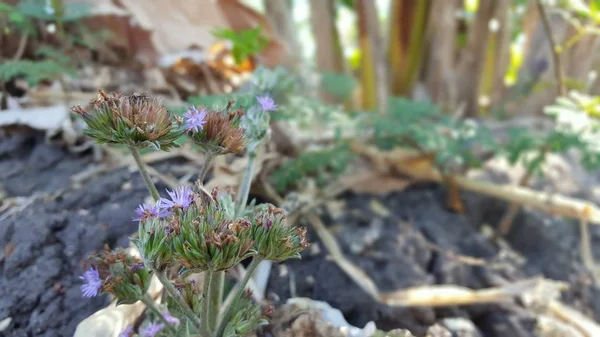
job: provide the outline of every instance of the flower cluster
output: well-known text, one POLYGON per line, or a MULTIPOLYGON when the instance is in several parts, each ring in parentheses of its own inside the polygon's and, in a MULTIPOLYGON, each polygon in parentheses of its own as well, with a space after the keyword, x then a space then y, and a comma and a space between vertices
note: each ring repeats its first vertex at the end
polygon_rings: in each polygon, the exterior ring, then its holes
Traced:
POLYGON ((235 202, 230 194, 220 195, 217 187, 210 194, 201 185, 207 166, 202 170, 195 189, 185 186, 166 191, 168 196, 161 198, 135 148, 148 147, 163 150, 178 146, 174 141, 184 133, 207 154, 207 164, 216 155, 244 153, 252 158, 256 155, 256 150, 268 134, 270 118, 268 112, 276 110, 277 106, 270 96, 256 96, 257 104, 246 110, 232 108, 232 100, 224 110, 191 107, 182 117, 172 117, 156 98, 141 94, 127 96, 100 91, 99 98, 90 102, 90 112, 79 106, 72 107, 72 111, 82 116, 88 127, 85 132, 99 143, 124 144, 130 148, 146 184, 156 201, 138 206, 132 220, 139 223, 137 237, 131 239, 140 252, 141 259, 128 255, 122 250, 105 249, 103 253, 93 255, 87 260, 86 269, 81 278, 85 283, 80 287, 84 297, 93 297, 103 293, 113 294, 118 300, 117 304, 129 304, 142 300, 151 310, 144 322, 126 327, 119 336, 158 337, 168 335, 178 335, 192 326, 207 336, 242 336, 265 323, 261 306, 252 303, 249 295, 243 296, 246 277, 222 313, 218 312, 223 289, 219 277, 211 277, 233 267, 248 257, 253 257, 252 270, 264 259, 278 261, 300 256, 300 252, 308 246, 305 229, 296 228, 287 224, 283 210, 270 205, 246 205, 253 170, 248 169, 235 202), (152 273, 156 274, 169 296, 166 304, 170 311, 164 311, 161 305, 156 306, 146 293, 149 287, 152 273), (178 269, 181 278, 191 273, 209 272, 202 293, 194 281, 172 284, 167 277, 171 267, 178 269))
POLYGON ((285 211, 270 204, 261 204, 255 208, 252 230, 252 237, 254 241, 254 249, 259 255, 265 259, 277 262, 292 258, 299 258, 302 250, 309 246, 306 237, 306 228, 290 226, 286 221, 285 211))
POLYGON ((199 146, 208 153, 216 155, 232 153, 237 154, 243 153, 246 147, 245 130, 240 127, 240 119, 244 112, 240 110, 228 112, 224 111, 211 110, 201 109, 199 112, 196 107, 191 107, 184 115, 184 128, 188 136, 199 146))
POLYGON ((161 104, 159 99, 145 94, 136 94, 125 96, 118 93, 108 94, 100 90, 98 98, 90 102, 91 111, 87 111, 81 106, 73 106, 72 111, 82 116, 88 127, 84 132, 88 136, 95 138, 98 143, 124 144, 129 146, 148 147, 165 150, 178 146, 174 141, 184 133, 173 123, 171 115, 161 104))
POLYGON ((250 254, 252 246, 250 222, 244 219, 232 220, 219 202, 218 198, 199 198, 189 187, 182 187, 174 192, 167 191, 172 199, 161 199, 160 203, 162 212, 168 212, 169 216, 165 217, 157 216, 146 218, 140 227, 139 238, 136 242, 146 262, 158 270, 162 270, 171 265, 178 264, 184 267, 189 271, 199 272, 204 271, 218 271, 228 269, 232 267, 250 254))
POLYGON ((177 265, 184 266, 183 275, 189 272, 216 271, 227 270, 251 255, 258 254, 261 258, 274 261, 282 261, 289 258, 298 257, 300 252, 308 246, 305 228, 297 228, 287 224, 284 211, 269 204, 258 205, 250 218, 241 218, 233 219, 223 202, 224 198, 218 198, 215 189, 211 198, 205 195, 201 198, 189 188, 183 187, 174 192, 168 191, 172 199, 160 199, 160 211, 156 211, 152 214, 169 213, 167 217, 157 216, 145 217, 139 216, 143 223, 140 227, 139 238, 136 242, 142 254, 144 261, 158 270, 163 270, 170 266, 177 265))
POLYGON ((144 296, 150 284, 150 272, 144 267, 139 259, 128 254, 121 249, 112 251, 107 248, 104 252, 90 256, 87 262, 89 267, 80 278, 87 282, 80 287, 84 297, 94 297, 101 293, 112 293, 118 300, 117 304, 129 304, 134 303, 144 296))

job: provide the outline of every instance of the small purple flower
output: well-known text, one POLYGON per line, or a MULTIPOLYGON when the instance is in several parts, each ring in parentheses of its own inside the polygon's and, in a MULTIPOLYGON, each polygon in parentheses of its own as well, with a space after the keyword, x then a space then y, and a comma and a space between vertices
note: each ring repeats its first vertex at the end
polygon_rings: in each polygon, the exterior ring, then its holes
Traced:
POLYGON ((130 268, 131 272, 133 272, 143 269, 143 264, 133 264, 130 268))
POLYGON ((147 326, 140 330, 140 336, 145 337, 153 337, 164 328, 164 324, 159 324, 151 323, 147 325, 147 326))
POLYGON ((119 337, 128 337, 132 336, 133 332, 133 325, 129 324, 131 325, 127 325, 125 329, 119 334, 119 337))
POLYGON ((98 269, 90 268, 79 278, 87 282, 81 286, 81 291, 84 297, 90 298, 97 296, 100 289, 102 285, 102 281, 99 276, 98 269))
POLYGON ((267 219, 265 223, 265 228, 267 231, 270 230, 271 226, 272 228, 273 222, 271 219, 267 219))
POLYGON ((164 312, 163 316, 168 323, 172 325, 178 325, 180 324, 180 320, 177 318, 171 315, 170 314, 167 310, 166 312, 164 312))
POLYGON ((274 101, 270 96, 266 95, 264 96, 257 96, 256 98, 258 101, 261 107, 265 112, 277 110, 277 106, 274 101))
POLYGON ((148 219, 157 217, 162 218, 169 216, 171 213, 167 210, 161 208, 161 200, 158 200, 155 205, 151 205, 147 204, 139 205, 136 211, 137 216, 131 220, 136 222, 148 220, 148 219))
POLYGON ((182 186, 173 191, 166 190, 171 199, 162 198, 160 199, 161 203, 160 207, 164 210, 171 210, 175 208, 180 208, 185 211, 192 204, 194 195, 192 189, 186 186, 182 186))
POLYGON ((206 122, 206 118, 207 112, 204 108, 199 112, 196 107, 192 106, 184 115, 185 119, 184 129, 187 131, 191 131, 198 132, 199 130, 203 130, 203 126, 206 122))

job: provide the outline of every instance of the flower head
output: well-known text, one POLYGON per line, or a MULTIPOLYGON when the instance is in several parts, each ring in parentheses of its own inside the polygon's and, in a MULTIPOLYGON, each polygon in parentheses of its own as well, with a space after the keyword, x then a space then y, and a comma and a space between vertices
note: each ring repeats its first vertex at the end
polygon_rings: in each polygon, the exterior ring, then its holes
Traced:
POLYGON ((168 323, 172 325, 178 325, 180 324, 180 320, 176 317, 172 316, 167 310, 166 312, 164 312, 163 316, 168 323))
POLYGON ((82 278, 87 280, 88 283, 82 287, 82 291, 86 297, 92 297, 85 294, 92 295, 100 290, 105 293, 109 293, 113 295, 117 298, 117 305, 124 304, 131 304, 136 302, 146 293, 150 283, 151 275, 148 269, 143 267, 139 258, 131 255, 122 249, 111 250, 106 246, 104 251, 100 253, 91 255, 85 262, 88 265, 94 266, 94 269, 88 269, 82 278))
POLYGON ((147 326, 140 330, 140 336, 145 337, 154 337, 158 333, 164 328, 164 325, 162 324, 151 323, 147 325, 147 326))
POLYGON ((198 132, 199 130, 203 130, 204 126, 206 122, 207 111, 203 108, 200 112, 196 107, 192 106, 184 115, 185 120, 184 129, 187 131, 191 131, 198 132))
POLYGON ((90 102, 91 109, 87 111, 83 106, 74 106, 71 110, 83 117, 88 127, 83 133, 93 138, 99 143, 123 144, 128 146, 145 147, 167 150, 178 145, 174 141, 184 132, 173 124, 172 116, 162 105, 158 98, 143 94, 123 95, 119 93, 107 93, 101 90, 97 99, 90 102))
POLYGON ((145 204, 139 205, 136 211, 137 217, 133 217, 132 221, 143 221, 147 220, 151 218, 163 218, 168 216, 172 213, 166 209, 162 209, 161 206, 162 200, 158 200, 154 205, 145 204))
POLYGON ((179 208, 185 211, 192 203, 194 199, 194 194, 191 188, 187 186, 182 186, 177 189, 173 191, 166 190, 169 196, 170 196, 170 200, 165 198, 160 198, 160 206, 163 211, 168 211, 179 208))
POLYGON ((265 259, 278 262, 291 258, 300 258, 300 252, 310 245, 306 238, 306 229, 289 225, 286 220, 285 211, 270 204, 261 204, 255 208, 253 218, 252 235, 254 242, 254 249, 265 259))
MULTIPOLYGON (((244 110, 229 111, 231 112, 212 110, 208 110, 202 109, 197 116, 202 116, 202 126, 200 128, 203 132, 194 132, 188 133, 188 136, 199 146, 205 151, 215 154, 242 153, 246 147, 245 130, 240 127, 241 116, 244 114, 244 110)), ((191 130, 193 126, 200 122, 192 123, 193 120, 188 118, 185 126, 187 130, 191 130)), ((193 111, 188 113, 190 117, 195 116, 193 111)), ((201 117, 194 117, 196 121, 201 117)))
POLYGON ((130 325, 127 325, 125 329, 119 334, 119 337, 131 337, 133 333, 133 325, 129 324, 130 325))
POLYGON ((256 97, 261 107, 265 112, 269 111, 273 111, 277 109, 277 106, 274 101, 270 96, 266 95, 264 96, 258 96, 256 97))
POLYGON ((94 268, 90 268, 79 277, 87 283, 83 285, 82 284, 81 289, 83 296, 89 298, 97 296, 102 285, 102 280, 99 276, 98 270, 94 268))

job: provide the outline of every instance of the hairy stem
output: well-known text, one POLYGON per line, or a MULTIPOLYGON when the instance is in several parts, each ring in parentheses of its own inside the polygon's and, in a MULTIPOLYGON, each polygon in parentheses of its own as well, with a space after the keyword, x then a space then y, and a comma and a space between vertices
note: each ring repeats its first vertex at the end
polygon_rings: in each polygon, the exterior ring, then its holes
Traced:
POLYGON ((233 305, 244 293, 245 287, 263 258, 255 256, 246 271, 246 273, 239 286, 235 291, 233 299, 226 308, 224 308, 223 314, 218 326, 217 330, 216 337, 222 337, 228 322, 230 321, 234 313, 233 310, 233 305))
POLYGON ((211 283, 209 289, 210 298, 208 304, 209 309, 208 312, 209 316, 207 321, 210 331, 215 331, 220 310, 223 293, 224 279, 224 271, 219 271, 217 272, 211 272, 211 283))
POLYGON ((164 272, 160 272, 156 271, 157 279, 163 284, 164 288, 171 297, 179 306, 182 311, 193 325, 200 331, 205 331, 202 333, 203 337, 211 337, 211 334, 206 333, 207 329, 206 325, 200 319, 188 305, 185 300, 181 294, 173 285, 164 272))
POLYGON ((205 161, 201 171, 200 172, 198 180, 198 181, 202 185, 205 178, 213 159, 216 157, 214 153, 208 152, 205 157, 205 161))
POLYGON ((169 323, 160 311, 156 306, 155 303, 150 296, 146 295, 141 300, 146 306, 147 308, 153 312, 164 325, 167 330, 169 331, 169 335, 171 336, 175 336, 176 331, 174 327, 169 323))
POLYGON ((134 158, 139 170, 148 189, 154 200, 157 201, 159 200, 160 196, 143 162, 138 151, 134 146, 130 146, 129 148, 134 158))
POLYGON ((204 328, 212 335, 212 333, 209 322, 209 318, 211 315, 210 311, 211 309, 210 305, 211 301, 211 295, 210 289, 212 288, 213 278, 212 280, 213 273, 208 271, 204 272, 203 294, 203 298, 201 304, 201 315, 202 315, 201 319, 203 323, 204 328))
POLYGON ((564 74, 562 69, 561 62, 559 54, 556 43, 552 34, 549 19, 541 0, 536 0, 536 4, 542 20, 543 26, 549 42, 554 65, 555 78, 557 82, 557 94, 560 96, 565 96, 567 92, 564 79, 564 74))
POLYGON ((236 218, 242 215, 242 213, 246 206, 252 181, 252 177, 253 163, 257 154, 251 153, 250 152, 248 164, 245 171, 243 179, 240 186, 236 200, 235 206, 235 210, 236 218))

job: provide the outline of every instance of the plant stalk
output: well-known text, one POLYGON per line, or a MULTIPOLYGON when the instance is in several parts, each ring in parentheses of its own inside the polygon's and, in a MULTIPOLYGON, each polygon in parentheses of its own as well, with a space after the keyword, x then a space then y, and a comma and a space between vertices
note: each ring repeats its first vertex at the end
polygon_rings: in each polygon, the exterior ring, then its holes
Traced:
POLYGON ((164 272, 160 272, 156 271, 157 279, 163 284, 164 288, 167 292, 180 307, 182 311, 190 321, 198 330, 203 332, 203 337, 211 337, 211 334, 207 332, 207 327, 187 304, 185 300, 181 294, 173 285, 164 272))
POLYGON ((252 177, 253 163, 255 159, 256 155, 255 153, 249 153, 249 159, 248 164, 245 170, 244 176, 240 186, 236 200, 235 207, 236 218, 242 215, 242 213, 246 206, 252 181, 252 177))
POLYGON ((202 315, 201 319, 203 323, 204 328, 212 335, 212 331, 210 327, 209 320, 210 314, 211 316, 210 309, 211 295, 210 288, 211 290, 213 280, 212 279, 213 273, 208 271, 204 272, 203 294, 203 298, 201 304, 201 315, 202 315))
POLYGON ((555 78, 557 82, 557 96, 566 96, 567 92, 564 73, 562 67, 559 52, 551 30, 549 19, 541 0, 536 0, 536 5, 542 20, 543 26, 549 42, 554 65, 555 78))
POLYGON ((209 316, 207 321, 209 329, 214 332, 216 329, 223 295, 224 277, 224 271, 220 271, 216 272, 210 272, 211 275, 210 280, 209 293, 210 295, 208 303, 208 314, 209 316))
MULTIPOLYGON (((516 203, 512 203, 504 214, 499 224, 496 232, 498 237, 503 237, 507 235, 512 227, 512 225, 520 209, 520 205, 516 203)), ((529 182, 533 176, 534 170, 533 166, 528 168, 528 169, 518 182, 518 186, 522 186, 525 187, 529 185, 529 182)), ((545 158, 547 154, 549 149, 547 143, 539 149, 539 153, 533 161, 534 162, 541 162, 545 158)))
POLYGON ((159 201, 160 197, 159 193, 150 176, 142 160, 138 151, 134 146, 130 146, 129 148, 132 154, 144 181, 152 197, 155 201, 159 201))
POLYGON ((144 304, 145 304, 147 308, 153 312, 164 325, 166 329, 168 329, 170 337, 171 336, 175 336, 176 332, 175 328, 169 323, 160 311, 156 306, 154 301, 151 299, 149 295, 147 295, 140 299, 144 304))
POLYGON ((214 158, 216 157, 214 153, 208 152, 205 157, 205 162, 199 174, 198 181, 201 185, 203 182, 214 158))
POLYGON ((230 321, 234 313, 233 310, 233 304, 244 294, 245 288, 250 279, 263 258, 256 255, 251 262, 246 271, 246 273, 239 286, 235 291, 233 299, 226 308, 224 308, 223 314, 218 326, 217 330, 216 337, 222 337, 228 322, 230 321))

